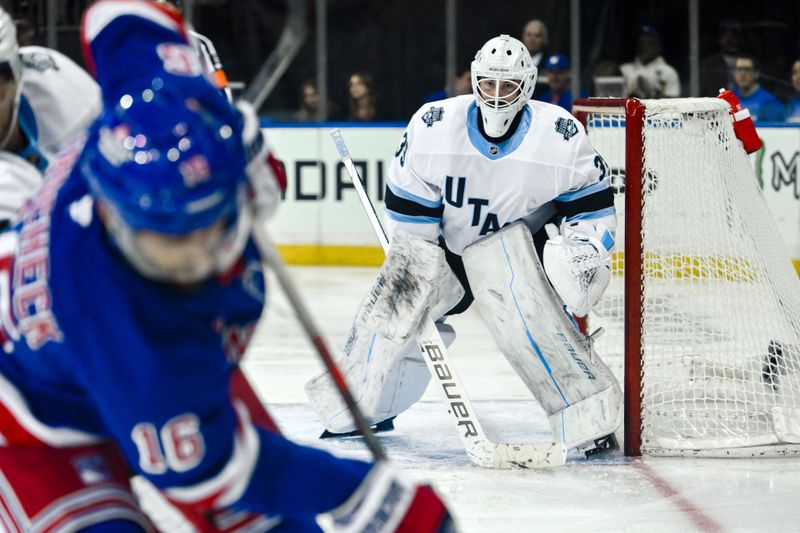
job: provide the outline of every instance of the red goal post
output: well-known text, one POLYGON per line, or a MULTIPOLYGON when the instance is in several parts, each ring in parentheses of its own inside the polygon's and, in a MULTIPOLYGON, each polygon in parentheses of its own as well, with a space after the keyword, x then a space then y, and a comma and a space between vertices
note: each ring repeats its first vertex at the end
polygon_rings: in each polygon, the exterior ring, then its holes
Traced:
POLYGON ((733 133, 727 103, 715 98, 649 100, 602 98, 576 99, 572 113, 583 123, 596 150, 608 163, 619 219, 614 267, 618 275, 589 318, 591 330, 601 325, 607 332, 597 342, 598 353, 620 377, 625 389, 625 455, 758 456, 800 454, 800 283, 756 182, 749 161, 733 133))
MULTIPOLYGON (((624 392, 625 398, 624 433, 625 437, 624 450, 626 455, 637 456, 641 454, 641 422, 639 414, 641 409, 641 374, 640 357, 632 355, 641 353, 641 320, 640 307, 636 301, 629 301, 638 297, 638 289, 627 286, 634 283, 638 284, 641 277, 641 261, 634 261, 625 264, 624 282, 626 286, 624 308, 632 310, 624 315, 624 354, 632 354, 629 360, 627 355, 624 360, 624 392)), ((625 134, 625 159, 626 179, 640 183, 642 179, 642 147, 641 136, 644 107, 638 99, 602 98, 587 98, 576 100, 573 106, 573 114, 588 128, 588 118, 592 112, 624 111, 626 121, 625 134)), ((624 241, 624 257, 642 257, 641 238, 631 238, 624 241)), ((625 235, 640 236, 641 230, 641 219, 637 216, 625 217, 625 235)), ((625 187, 625 205, 641 205, 641 187, 625 187)))

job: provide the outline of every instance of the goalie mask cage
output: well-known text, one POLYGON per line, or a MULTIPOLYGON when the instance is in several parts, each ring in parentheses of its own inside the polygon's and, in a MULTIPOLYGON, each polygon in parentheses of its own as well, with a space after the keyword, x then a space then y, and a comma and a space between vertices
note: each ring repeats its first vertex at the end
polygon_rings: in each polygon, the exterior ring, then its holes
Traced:
POLYGON ((715 98, 651 100, 590 98, 577 100, 572 111, 585 126, 592 142, 607 164, 597 160, 598 169, 611 179, 618 214, 617 245, 613 260, 614 275, 608 290, 589 317, 590 331, 602 326, 606 332, 595 342, 596 350, 625 385, 625 455, 770 456, 800 454, 800 282, 757 183, 748 158, 735 137, 727 103, 715 98))

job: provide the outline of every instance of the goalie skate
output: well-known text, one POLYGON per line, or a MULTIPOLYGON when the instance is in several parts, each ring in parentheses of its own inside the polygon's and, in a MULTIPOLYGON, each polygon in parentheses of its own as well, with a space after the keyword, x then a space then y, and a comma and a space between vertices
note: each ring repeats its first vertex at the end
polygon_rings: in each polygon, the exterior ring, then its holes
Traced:
MULTIPOLYGON (((394 424, 393 422, 396 417, 393 416, 371 426, 370 429, 373 433, 380 433, 392 431, 394 430, 394 424)), ((326 429, 320 436, 319 439, 339 438, 358 437, 362 436, 361 432, 357 430, 339 433, 332 432, 326 429)))

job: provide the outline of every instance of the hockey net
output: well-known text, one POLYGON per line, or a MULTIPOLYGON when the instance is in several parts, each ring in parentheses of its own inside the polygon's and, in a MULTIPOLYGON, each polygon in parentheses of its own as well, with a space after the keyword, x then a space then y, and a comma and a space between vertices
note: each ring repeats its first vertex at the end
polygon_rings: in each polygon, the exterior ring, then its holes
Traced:
POLYGON ((584 124, 595 148, 607 162, 619 219, 612 284, 589 318, 589 329, 605 328, 594 347, 625 385, 625 450, 627 455, 758 456, 800 454, 800 282, 763 197, 747 157, 734 135, 727 102, 712 98, 641 101, 634 99, 581 99, 572 111, 584 124))

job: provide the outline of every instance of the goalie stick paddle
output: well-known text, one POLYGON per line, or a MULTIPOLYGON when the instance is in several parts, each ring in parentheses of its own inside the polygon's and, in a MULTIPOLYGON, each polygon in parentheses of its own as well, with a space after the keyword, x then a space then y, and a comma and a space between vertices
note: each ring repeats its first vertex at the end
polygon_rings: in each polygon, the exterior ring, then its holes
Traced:
POLYGON ((268 237, 263 221, 257 221, 254 226, 254 236, 260 254, 275 274, 299 320, 305 331, 324 363, 356 424, 357 429, 364 437, 366 444, 376 461, 386 460, 386 456, 356 403, 352 395, 343 375, 333 359, 325 341, 322 337, 273 244, 268 237))
MULTIPOLYGON (((563 465, 566 461, 566 449, 563 444, 554 442, 521 444, 495 443, 488 438, 475 415, 475 411, 467 395, 451 358, 433 320, 429 316, 422 323, 417 342, 426 364, 432 376, 438 385, 466 452, 472 462, 480 466, 492 468, 537 468, 563 465)), ((389 242, 372 203, 368 196, 358 171, 352 159, 339 129, 333 129, 331 136, 339 154, 341 161, 352 181, 357 194, 384 252, 388 252, 389 242)))

